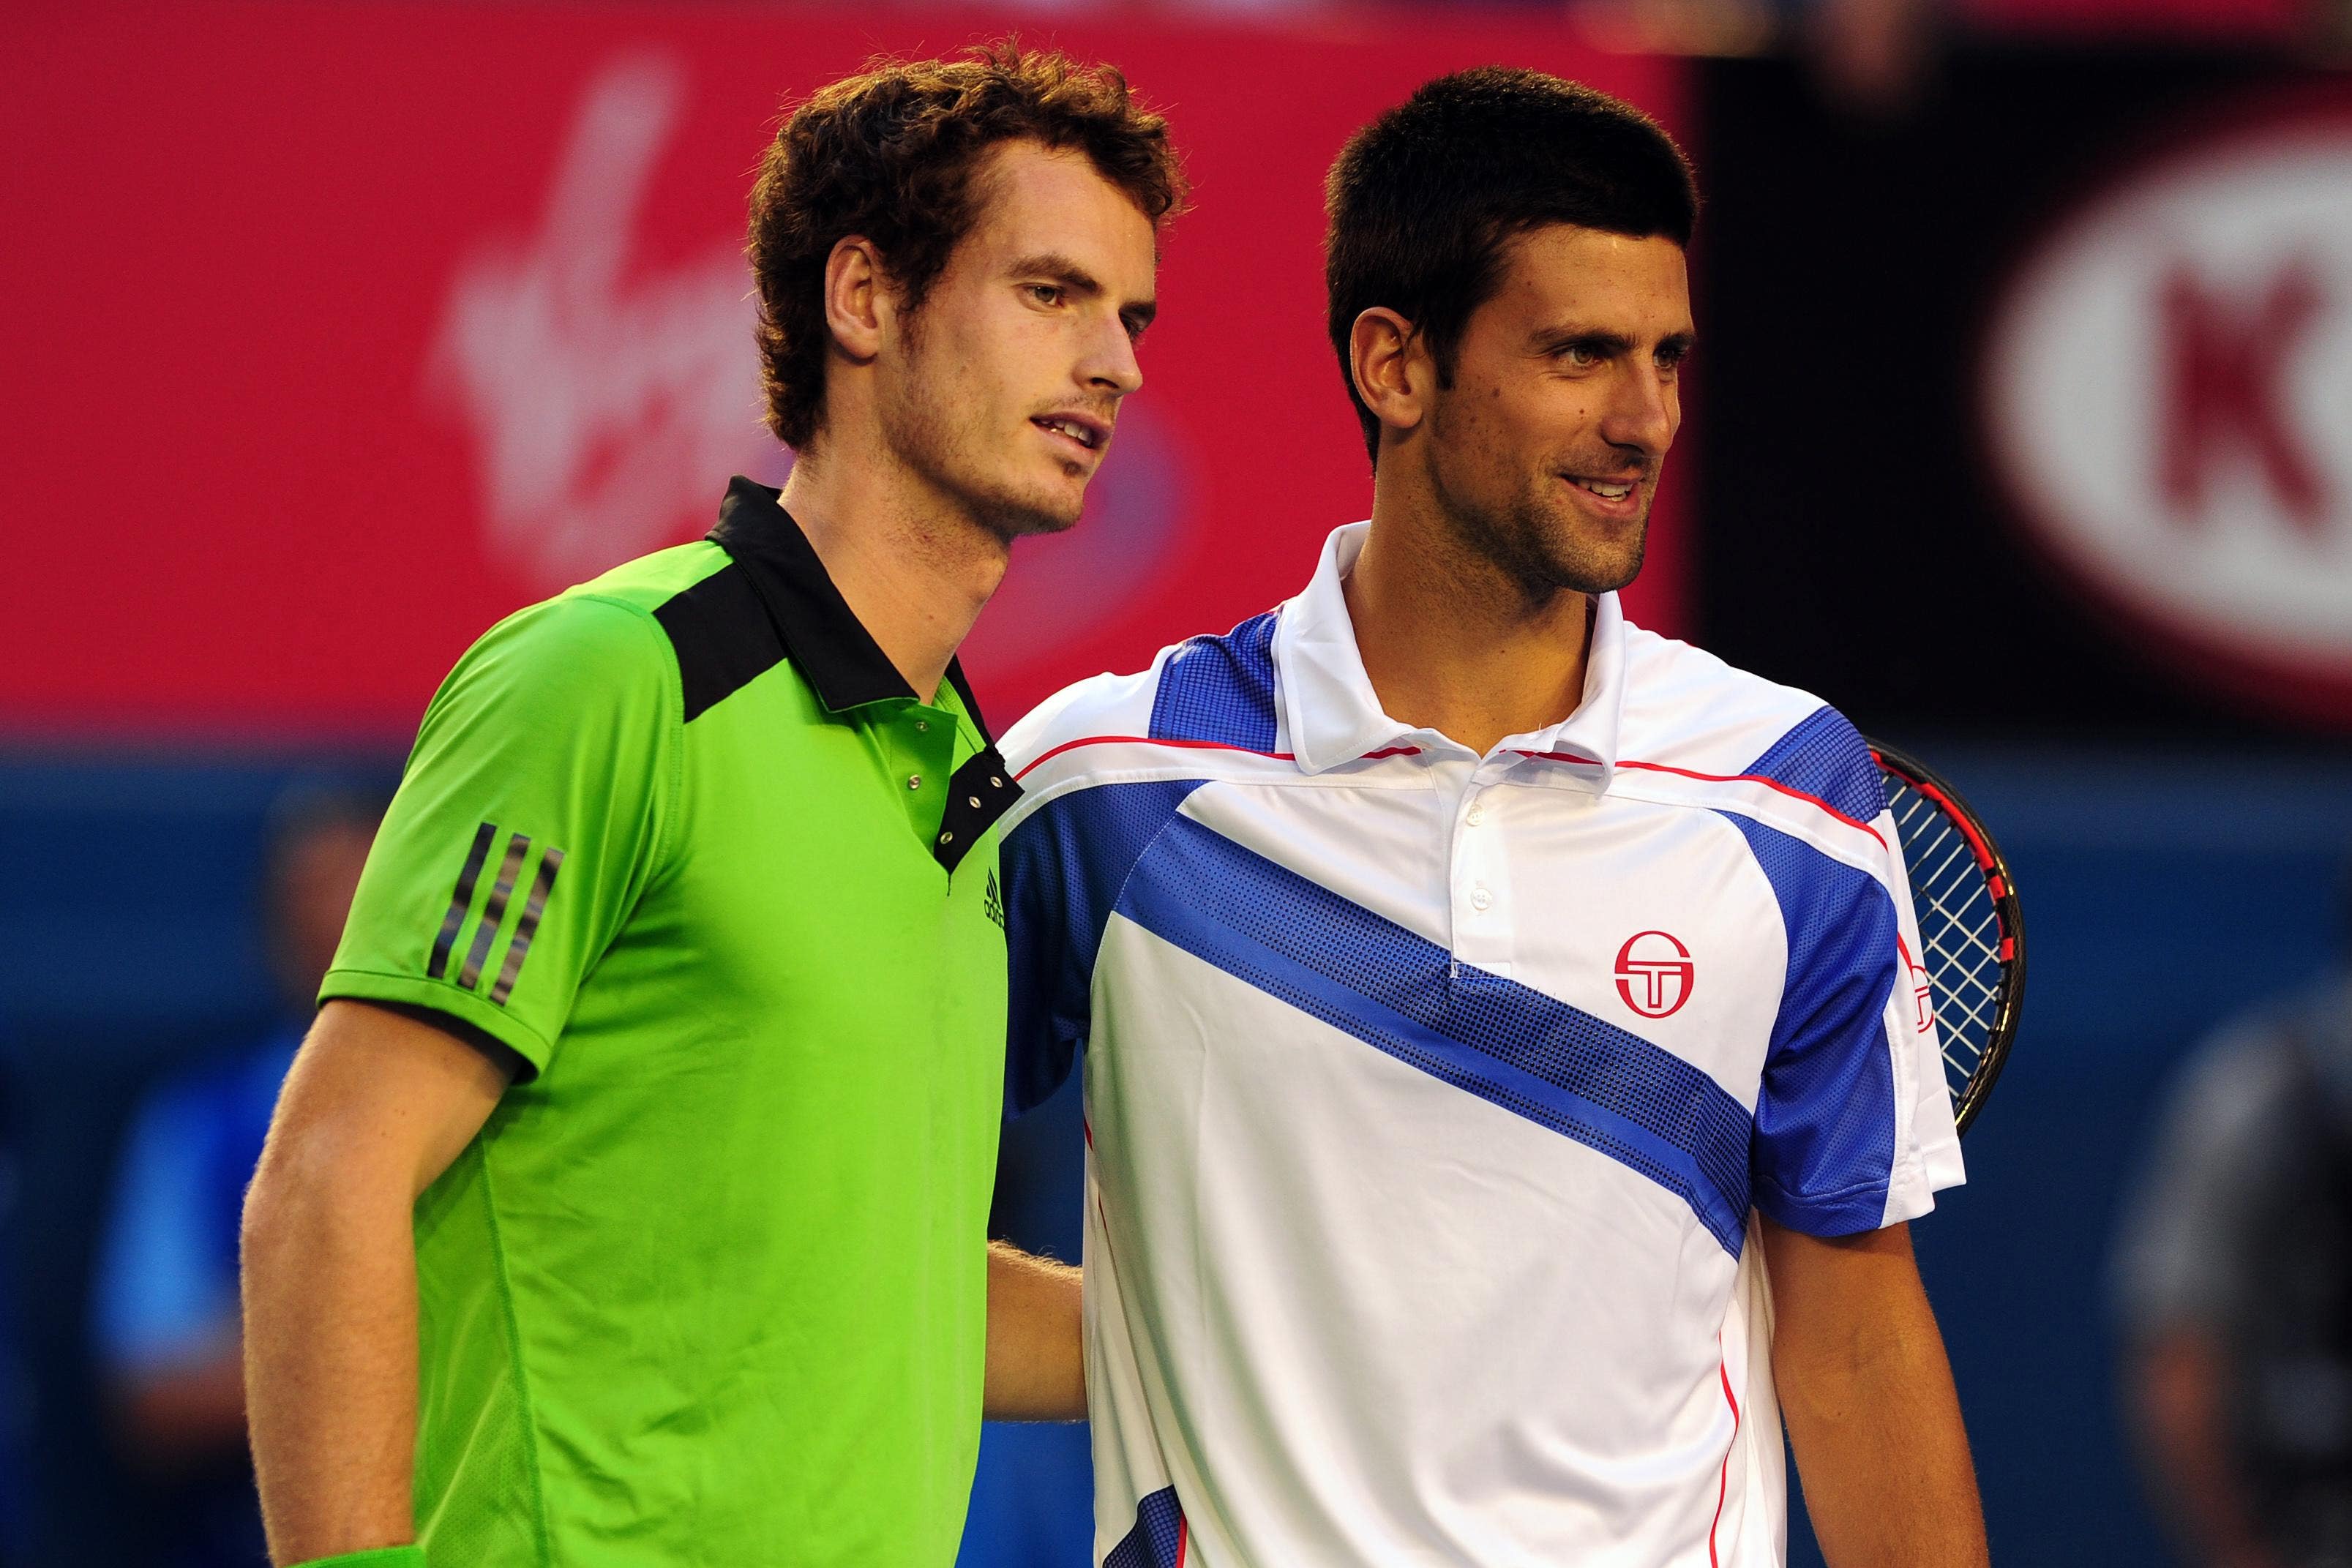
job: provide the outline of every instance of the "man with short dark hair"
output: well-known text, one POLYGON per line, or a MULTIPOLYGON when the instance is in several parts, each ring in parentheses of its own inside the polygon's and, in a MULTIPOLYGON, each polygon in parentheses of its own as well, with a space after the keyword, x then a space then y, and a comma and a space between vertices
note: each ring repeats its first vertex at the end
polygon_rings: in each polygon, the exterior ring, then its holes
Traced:
POLYGON ((708 539, 646 557, 500 622, 463 658, 429 708, 283 1097, 245 1217, 246 1342, 254 1450, 274 1558, 409 1565, 730 1564, 940 1568, 954 1558, 982 1419, 1082 1415, 1076 1273, 985 1244, 1002 1095, 1004 966, 993 826, 1017 794, 951 655, 1003 573, 1014 538, 1071 527, 1139 370, 1134 342, 1152 313, 1158 225, 1181 194, 1164 127, 1111 71, 1003 47, 953 62, 889 63, 820 91, 784 124, 757 182, 750 225, 772 424, 800 454, 782 493, 737 478, 708 539))
POLYGON ((1684 264, 1696 199, 1683 157, 1646 117, 1592 90, 1531 72, 1483 68, 1433 81, 1350 141, 1329 180, 1331 333, 1375 463, 1372 518, 1335 531, 1307 589, 1274 612, 1167 650, 1145 674, 1081 682, 1014 727, 1005 748, 1025 789, 1006 829, 1013 956, 1012 1096, 1034 1103, 1087 1051, 1088 1389, 1095 1426, 1097 1550, 1107 1565, 1777 1563, 1784 1537, 1781 1412, 1832 1564, 1980 1565, 1985 1543, 1958 1404, 1904 1228, 1962 1174, 1932 1025, 1916 1019, 1901 956, 1916 927, 1875 764, 1850 724, 1822 703, 1628 625, 1614 593, 1639 570, 1651 501, 1679 423, 1678 373, 1694 339, 1684 264))

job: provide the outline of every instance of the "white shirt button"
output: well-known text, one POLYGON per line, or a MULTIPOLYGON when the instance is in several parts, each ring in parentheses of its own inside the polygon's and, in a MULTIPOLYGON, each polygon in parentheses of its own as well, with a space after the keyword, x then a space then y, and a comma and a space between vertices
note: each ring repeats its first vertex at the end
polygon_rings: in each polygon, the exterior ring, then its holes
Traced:
POLYGON ((1469 826, 1475 827, 1483 822, 1485 815, 1483 803, 1474 802, 1467 810, 1465 820, 1469 826))
POLYGON ((1481 883, 1475 887, 1471 894, 1470 901, 1474 907, 1482 912, 1487 909, 1493 901, 1490 892, 1481 883))

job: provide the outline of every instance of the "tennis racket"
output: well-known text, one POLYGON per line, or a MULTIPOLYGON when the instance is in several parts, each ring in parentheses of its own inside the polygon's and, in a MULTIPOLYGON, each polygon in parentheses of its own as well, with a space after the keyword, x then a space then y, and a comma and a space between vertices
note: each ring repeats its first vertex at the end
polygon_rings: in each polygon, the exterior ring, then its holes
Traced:
POLYGON ((1964 1134, 1978 1115, 2005 1064, 2019 1023, 2026 967, 2025 942, 2016 887, 2004 857, 1979 817, 1947 782, 1910 755, 1874 739, 1868 743, 1882 773, 1912 888, 1923 952, 1905 955, 1923 1006, 1937 1021, 1957 1128, 1964 1134))

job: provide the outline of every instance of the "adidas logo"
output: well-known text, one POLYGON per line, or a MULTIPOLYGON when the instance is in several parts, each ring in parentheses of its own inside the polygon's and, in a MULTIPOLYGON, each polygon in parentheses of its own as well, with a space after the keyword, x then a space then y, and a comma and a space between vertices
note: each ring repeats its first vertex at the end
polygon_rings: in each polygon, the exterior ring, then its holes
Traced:
MULTIPOLYGON (((488 899, 474 925, 474 936, 455 977, 457 986, 477 991, 488 979, 488 1000, 501 1007, 508 1002, 546 909, 565 852, 548 845, 541 852, 502 960, 493 973, 486 965, 517 894, 525 890, 520 877, 532 854, 533 840, 518 831, 509 836, 488 899)), ((496 824, 481 822, 457 880, 450 904, 432 946, 425 970, 428 979, 446 979, 479 883, 500 833, 496 824)))
POLYGON ((1004 908, 996 872, 992 869, 988 874, 985 890, 983 909, 987 918, 1003 931, 1006 928, 1004 908))

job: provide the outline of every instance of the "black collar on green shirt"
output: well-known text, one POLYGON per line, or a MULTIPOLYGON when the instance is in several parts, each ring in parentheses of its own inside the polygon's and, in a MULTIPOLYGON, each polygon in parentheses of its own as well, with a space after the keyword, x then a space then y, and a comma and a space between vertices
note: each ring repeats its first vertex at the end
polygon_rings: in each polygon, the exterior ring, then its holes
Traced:
MULTIPOLYGON (((829 710, 836 712, 877 701, 917 695, 849 607, 797 522, 780 506, 780 491, 739 476, 731 479, 717 524, 707 536, 744 566, 793 661, 829 710)), ((992 740, 977 701, 957 661, 951 659, 946 673, 984 742, 992 740)))
MULTIPOLYGON (((888 699, 915 697, 911 688, 844 600, 813 546, 780 503, 781 492, 739 476, 731 480, 717 525, 708 536, 740 566, 789 659, 832 713, 888 699)), ((930 849, 935 859, 951 874, 968 852, 1019 798, 1021 791, 990 736, 976 698, 958 663, 951 659, 946 672, 983 745, 950 779, 942 823, 930 849)), ((709 690, 698 680, 688 701, 690 717, 756 670, 740 667, 715 672, 709 690)), ((674 641, 695 638, 680 624, 664 621, 674 641)), ((738 664, 740 655, 721 651, 710 655, 723 664, 738 664)), ((702 590, 690 590, 673 603, 680 603, 702 590)))

